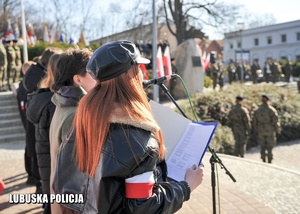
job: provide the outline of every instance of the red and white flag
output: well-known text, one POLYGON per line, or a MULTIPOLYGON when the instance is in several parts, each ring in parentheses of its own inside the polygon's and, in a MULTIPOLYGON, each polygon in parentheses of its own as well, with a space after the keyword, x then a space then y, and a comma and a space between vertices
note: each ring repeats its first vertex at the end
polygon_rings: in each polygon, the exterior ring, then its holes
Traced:
POLYGON ((164 65, 166 70, 165 71, 165 75, 172 75, 171 59, 170 54, 169 46, 168 45, 165 49, 164 55, 163 58, 163 65, 164 65))
POLYGON ((164 70, 163 59, 161 47, 159 45, 157 52, 157 78, 159 78, 165 75, 163 74, 165 73, 164 70))
POLYGON ((204 70, 207 70, 209 66, 210 62, 210 53, 207 53, 206 57, 204 54, 204 58, 205 57, 203 61, 204 61, 204 70))
POLYGON ((48 29, 46 24, 44 24, 44 33, 43 38, 44 42, 49 42, 50 41, 48 29))
POLYGON ((5 37, 5 38, 7 41, 11 41, 15 39, 15 38, 11 24, 10 20, 8 20, 8 26, 7 31, 5 37))
POLYGON ((148 80, 149 79, 148 74, 147 68, 146 68, 145 64, 139 64, 141 70, 143 74, 143 78, 144 80, 148 80))
POLYGON ((152 196, 153 192, 153 187, 155 182, 153 172, 151 171, 141 174, 137 175, 130 178, 125 179, 125 197, 128 198, 148 198, 152 196))

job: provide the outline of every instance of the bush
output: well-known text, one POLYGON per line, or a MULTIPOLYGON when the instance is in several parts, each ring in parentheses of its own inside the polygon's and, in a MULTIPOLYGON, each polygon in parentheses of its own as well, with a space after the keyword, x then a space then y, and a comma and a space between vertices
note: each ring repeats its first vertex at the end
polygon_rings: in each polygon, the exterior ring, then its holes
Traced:
POLYGON ((212 87, 212 81, 210 77, 209 76, 205 76, 204 81, 204 87, 207 88, 212 87))
MULTIPOLYGON (((200 121, 217 121, 219 124, 211 144, 216 148, 216 151, 228 154, 232 153, 234 144, 233 135, 231 130, 227 125, 227 116, 230 110, 235 103, 235 96, 240 95, 246 97, 243 105, 248 109, 251 119, 254 112, 261 103, 261 94, 268 94, 271 98, 270 104, 277 110, 281 124, 281 132, 278 138, 278 142, 285 142, 297 139, 300 139, 300 95, 290 91, 289 89, 267 84, 260 84, 248 86, 236 83, 229 86, 226 90, 220 91, 213 91, 210 93, 197 93, 192 98, 192 102, 197 115, 200 121)), ((191 120, 196 120, 193 116, 192 111, 187 101, 184 101, 181 105, 183 109, 191 120)), ((248 141, 247 149, 248 148, 258 145, 255 137, 251 131, 248 141)))
MULTIPOLYGON (((32 60, 34 57, 39 56, 41 55, 44 50, 48 47, 55 47, 60 48, 63 50, 65 50, 69 48, 69 47, 73 47, 75 46, 67 43, 54 42, 53 44, 52 44, 45 42, 39 42, 34 46, 29 46, 27 47, 28 51, 28 60, 32 60)), ((94 44, 93 45, 86 47, 89 48, 92 50, 94 50, 98 48, 98 46, 94 44)), ((20 46, 22 57, 23 59, 23 46, 20 46)), ((82 45, 80 44, 76 46, 78 46, 81 48, 86 48, 82 45)))
POLYGON ((294 77, 300 77, 300 62, 297 62, 293 64, 293 72, 292 72, 294 77))

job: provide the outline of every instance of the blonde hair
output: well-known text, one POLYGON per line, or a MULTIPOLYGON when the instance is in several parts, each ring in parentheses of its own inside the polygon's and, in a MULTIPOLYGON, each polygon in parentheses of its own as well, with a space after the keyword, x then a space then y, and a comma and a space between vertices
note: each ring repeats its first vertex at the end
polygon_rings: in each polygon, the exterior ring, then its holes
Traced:
POLYGON ((41 80, 38 87, 41 88, 50 88, 52 85, 54 81, 54 77, 55 75, 57 62, 60 56, 60 54, 54 54, 50 57, 47 68, 47 73, 45 77, 41 80))

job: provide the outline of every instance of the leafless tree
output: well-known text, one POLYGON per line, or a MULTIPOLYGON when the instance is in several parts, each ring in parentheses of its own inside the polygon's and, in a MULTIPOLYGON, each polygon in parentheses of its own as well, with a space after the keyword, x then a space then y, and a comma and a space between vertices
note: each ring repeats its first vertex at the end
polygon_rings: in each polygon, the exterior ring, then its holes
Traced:
MULTIPOLYGON (((217 28, 237 18, 240 5, 226 4, 217 0, 188 1, 178 0, 170 1, 172 0, 163 0, 163 4, 165 15, 165 20, 168 27, 170 31, 177 39, 178 44, 179 44, 187 39, 192 38, 194 33, 196 32, 196 28, 202 29, 204 25, 208 25, 217 28), (175 30, 172 29, 171 25, 175 25, 175 30), (193 26, 191 25, 193 22, 193 26)), ((203 34, 201 35, 204 37, 207 35, 203 34)))
POLYGON ((1 34, 0 37, 5 36, 8 26, 8 20, 10 20, 12 24, 13 23, 18 20, 19 16, 20 18, 20 13, 18 14, 17 12, 19 8, 20 10, 19 0, 3 0, 1 1, 0 2, 0 30, 1 34))

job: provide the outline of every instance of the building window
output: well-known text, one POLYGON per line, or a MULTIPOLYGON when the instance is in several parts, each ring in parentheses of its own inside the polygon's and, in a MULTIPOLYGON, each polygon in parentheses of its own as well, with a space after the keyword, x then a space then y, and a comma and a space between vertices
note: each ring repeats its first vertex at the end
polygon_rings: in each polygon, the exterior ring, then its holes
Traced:
POLYGON ((300 32, 297 32, 297 41, 300 41, 300 32))
POLYGON ((257 38, 255 38, 254 41, 255 46, 258 46, 259 44, 259 39, 257 38))
POLYGON ((287 59, 287 56, 281 56, 281 60, 283 60, 287 59))
POLYGON ((241 48, 241 42, 238 42, 237 45, 238 48, 241 48))
POLYGON ((272 44, 272 38, 273 37, 269 36, 267 38, 267 44, 272 44))
POLYGON ((282 34, 284 35, 281 35, 281 42, 284 43, 286 42, 286 34, 282 34))
POLYGON ((233 45, 234 44, 230 43, 230 49, 233 49, 233 45))

